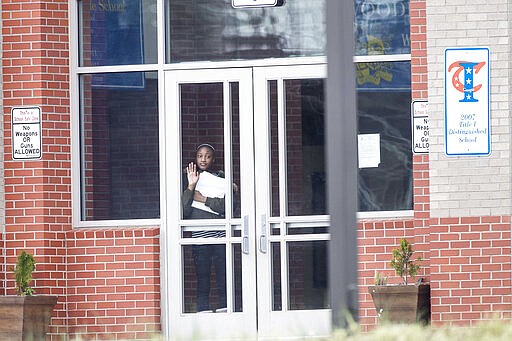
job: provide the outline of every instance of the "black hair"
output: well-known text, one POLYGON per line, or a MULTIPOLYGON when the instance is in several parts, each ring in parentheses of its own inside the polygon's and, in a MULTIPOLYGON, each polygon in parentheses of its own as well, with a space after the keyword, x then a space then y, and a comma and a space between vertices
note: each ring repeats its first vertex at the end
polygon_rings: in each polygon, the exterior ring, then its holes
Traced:
POLYGON ((200 148, 205 147, 207 147, 213 151, 214 153, 215 151, 215 149, 211 144, 207 143, 203 143, 199 144, 196 148, 196 153, 200 148))

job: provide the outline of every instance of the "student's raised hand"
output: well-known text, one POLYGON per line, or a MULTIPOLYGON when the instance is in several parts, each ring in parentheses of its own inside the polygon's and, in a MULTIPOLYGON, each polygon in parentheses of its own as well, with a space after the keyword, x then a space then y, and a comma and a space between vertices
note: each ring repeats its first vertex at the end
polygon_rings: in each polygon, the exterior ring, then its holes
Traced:
POLYGON ((188 185, 189 190, 194 190, 197 183, 199 179, 199 174, 197 171, 196 166, 194 162, 190 162, 186 169, 187 173, 188 185))

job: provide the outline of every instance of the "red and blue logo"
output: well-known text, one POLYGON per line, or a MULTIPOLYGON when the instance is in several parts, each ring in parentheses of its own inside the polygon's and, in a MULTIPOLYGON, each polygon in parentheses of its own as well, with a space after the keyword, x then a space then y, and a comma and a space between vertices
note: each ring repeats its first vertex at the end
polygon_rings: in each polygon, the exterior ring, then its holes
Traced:
POLYGON ((479 91, 482 87, 482 84, 475 85, 474 82, 475 74, 478 74, 481 69, 482 69, 486 62, 476 62, 456 61, 451 64, 448 69, 448 72, 451 72, 453 68, 455 71, 452 77, 452 84, 455 89, 465 95, 459 102, 478 102, 478 98, 475 98, 475 93, 479 91), (463 76, 460 74, 463 73, 463 76))

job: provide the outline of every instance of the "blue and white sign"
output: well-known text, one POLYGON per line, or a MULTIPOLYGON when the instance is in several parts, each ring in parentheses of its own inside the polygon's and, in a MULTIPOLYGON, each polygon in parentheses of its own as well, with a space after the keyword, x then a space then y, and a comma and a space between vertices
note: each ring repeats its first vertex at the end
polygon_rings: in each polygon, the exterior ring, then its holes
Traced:
POLYGON ((445 151, 447 156, 459 156, 463 155, 474 156, 490 154, 490 80, 489 48, 449 48, 445 50, 445 63, 444 67, 445 79, 445 151))

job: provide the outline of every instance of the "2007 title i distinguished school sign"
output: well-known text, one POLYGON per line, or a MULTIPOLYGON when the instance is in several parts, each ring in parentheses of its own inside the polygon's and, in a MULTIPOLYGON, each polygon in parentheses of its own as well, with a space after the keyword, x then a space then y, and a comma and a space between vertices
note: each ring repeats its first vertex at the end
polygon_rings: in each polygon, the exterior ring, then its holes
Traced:
POLYGON ((490 155, 490 144, 490 78, 489 49, 481 47, 473 48, 449 48, 445 50, 445 151, 448 156, 467 156, 490 155))

